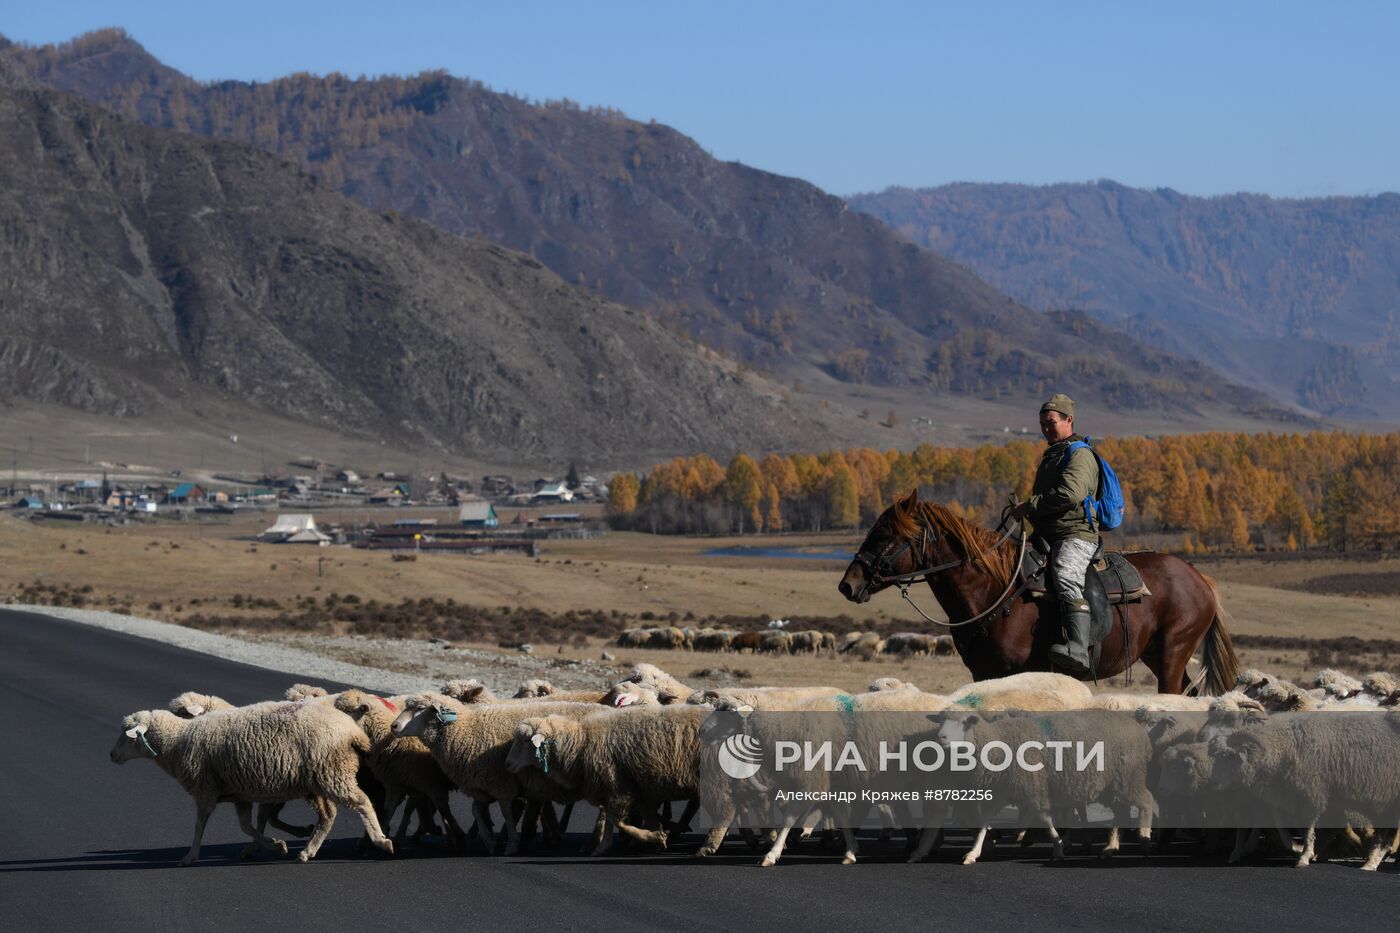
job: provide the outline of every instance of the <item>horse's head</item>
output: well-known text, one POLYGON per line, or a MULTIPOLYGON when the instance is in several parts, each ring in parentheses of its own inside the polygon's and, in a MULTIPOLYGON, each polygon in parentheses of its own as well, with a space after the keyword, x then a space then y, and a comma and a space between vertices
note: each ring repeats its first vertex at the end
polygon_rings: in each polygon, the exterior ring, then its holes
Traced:
POLYGON ((851 602, 864 603, 876 593, 890 585, 888 578, 917 571, 937 538, 935 531, 919 519, 917 490, 913 490, 884 511, 874 524, 838 585, 839 592, 851 602))

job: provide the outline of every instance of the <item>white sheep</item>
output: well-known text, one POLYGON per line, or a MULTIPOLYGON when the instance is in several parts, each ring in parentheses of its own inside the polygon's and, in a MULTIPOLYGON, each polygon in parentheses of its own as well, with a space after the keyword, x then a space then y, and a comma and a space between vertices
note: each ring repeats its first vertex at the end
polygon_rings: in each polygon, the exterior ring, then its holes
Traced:
POLYGON ((620 708, 634 706, 653 706, 670 705, 676 701, 670 693, 666 694, 667 702, 663 704, 661 696, 657 691, 641 684, 628 681, 622 681, 612 687, 601 698, 599 702, 606 706, 620 708))
POLYGON ((1313 680, 1312 687, 1323 691, 1327 696, 1339 699, 1346 699, 1362 691, 1362 683, 1355 678, 1331 668, 1319 671, 1313 680))
MULTIPOLYGON (((1395 826, 1395 807, 1400 798, 1400 727, 1391 716, 1355 713, 1351 715, 1280 717, 1258 726, 1211 739, 1212 777, 1218 785, 1246 791, 1252 799, 1270 801, 1277 809, 1280 824, 1289 822, 1289 816, 1302 816, 1298 825, 1305 825, 1302 849, 1295 867, 1306 867, 1315 855, 1317 824, 1326 816, 1346 815, 1347 822, 1365 829, 1395 826)), ((1391 832, 1375 832, 1363 870, 1374 870, 1388 852, 1391 832)), ((1231 859, 1236 860, 1242 853, 1238 846, 1231 859)))
POLYGON ((906 688, 918 689, 917 687, 900 679, 892 677, 883 677, 871 682, 867 687, 867 692, 871 693, 896 690, 906 688))
POLYGON ((660 695, 668 695, 682 700, 693 692, 692 688, 656 666, 648 663, 638 663, 621 681, 640 684, 660 695))
POLYGON ((197 860, 206 822, 220 801, 234 801, 243 831, 259 845, 286 853, 286 843, 266 837, 252 826, 251 804, 307 798, 317 813, 317 828, 297 859, 304 862, 315 856, 332 827, 338 804, 357 812, 372 842, 392 854, 393 843, 383 835, 369 799, 355 782, 361 755, 369 750, 369 739, 347 716, 330 707, 308 703, 272 703, 215 712, 184 720, 165 710, 145 710, 127 716, 109 758, 117 765, 136 758, 152 759, 186 789, 195 800, 197 810, 193 844, 179 864, 189 866, 197 860))
POLYGON ((810 687, 771 687, 729 688, 695 691, 686 700, 686 705, 716 708, 722 703, 727 703, 730 708, 745 706, 755 710, 777 711, 809 708, 810 704, 839 697, 851 698, 841 688, 814 686, 810 687))
POLYGON ((424 693, 405 699, 404 708, 390 727, 394 736, 420 738, 442 770, 461 791, 473 799, 473 814, 479 828, 491 826, 487 808, 494 801, 506 815, 507 855, 518 854, 523 841, 514 820, 509 818, 511 804, 522 796, 528 803, 523 824, 531 835, 540 806, 548 802, 571 802, 558 794, 557 787, 540 778, 507 772, 504 762, 517 724, 529 716, 558 715, 570 718, 607 711, 587 704, 520 701, 467 705, 440 694, 424 693))
POLYGON ((1047 711, 1083 709, 1091 702, 1093 694, 1086 684, 1065 675, 1049 672, 1025 672, 1005 677, 980 681, 965 685, 952 693, 949 698, 955 705, 974 710, 1009 710, 1013 709, 1047 711))
MULTIPOLYGON (((1147 784, 1147 768, 1153 754, 1147 734, 1135 721, 1115 713, 1098 711, 1082 711, 1051 717, 1010 714, 984 718, 976 714, 960 715, 936 714, 932 717, 939 725, 939 741, 946 743, 965 741, 980 749, 991 743, 1003 743, 1008 750, 1043 743, 1049 729, 1057 740, 1082 743, 1086 748, 1104 742, 1103 769, 1042 767, 1039 771, 1015 766, 999 771, 981 767, 967 774, 973 787, 991 790, 990 803, 976 807, 983 818, 972 848, 964 857, 963 864, 973 864, 980 856, 989 828, 984 817, 1008 804, 1016 805, 1022 818, 1042 823, 1053 843, 1052 860, 1063 858, 1063 839, 1053 825, 1052 812, 1083 805, 1086 801, 1111 801, 1120 806, 1138 808, 1137 827, 1145 855, 1151 852, 1151 825, 1154 802, 1147 784)), ((1118 851, 1118 835, 1114 832, 1100 855, 1107 856, 1118 851)))
MULTIPOLYGON (((602 855, 611 849, 615 832, 620 831, 636 841, 665 846, 668 833, 663 829, 651 830, 632 824, 633 812, 654 813, 660 805, 679 799, 698 798, 701 786, 699 729, 711 713, 707 710, 683 706, 596 712, 584 717, 572 718, 555 714, 532 716, 517 725, 506 765, 516 774, 535 772, 558 786, 563 793, 584 799, 599 807, 605 818, 604 830, 592 855, 602 855)), ((722 812, 711 815, 716 823, 698 854, 711 854, 719 845, 733 816, 722 812)))

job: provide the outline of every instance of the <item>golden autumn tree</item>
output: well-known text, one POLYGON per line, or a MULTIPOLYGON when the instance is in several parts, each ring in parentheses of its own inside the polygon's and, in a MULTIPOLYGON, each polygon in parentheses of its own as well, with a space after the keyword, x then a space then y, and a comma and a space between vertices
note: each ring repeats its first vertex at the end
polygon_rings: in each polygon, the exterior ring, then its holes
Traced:
POLYGON ((744 533, 746 521, 755 532, 762 526, 762 515, 758 508, 763 492, 759 467, 750 456, 739 454, 732 459, 726 472, 724 484, 724 496, 736 516, 739 534, 744 533))

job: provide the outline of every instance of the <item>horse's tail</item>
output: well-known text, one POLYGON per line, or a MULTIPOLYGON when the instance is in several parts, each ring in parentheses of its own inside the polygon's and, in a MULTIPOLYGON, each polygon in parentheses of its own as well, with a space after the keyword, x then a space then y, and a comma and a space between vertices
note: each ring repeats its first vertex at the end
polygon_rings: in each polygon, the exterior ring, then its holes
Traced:
POLYGON ((1239 663, 1233 647, 1227 627, 1228 615, 1221 602, 1216 583, 1211 577, 1201 574, 1211 591, 1214 601, 1214 614, 1203 643, 1201 672, 1191 683, 1187 692, 1191 695, 1200 696, 1203 687, 1208 695, 1223 695, 1234 688, 1239 669, 1239 663))

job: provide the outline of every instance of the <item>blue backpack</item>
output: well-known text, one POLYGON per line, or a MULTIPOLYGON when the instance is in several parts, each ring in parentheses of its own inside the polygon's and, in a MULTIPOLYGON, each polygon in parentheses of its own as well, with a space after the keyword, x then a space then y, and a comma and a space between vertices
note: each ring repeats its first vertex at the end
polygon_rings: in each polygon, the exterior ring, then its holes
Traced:
POLYGON ((1074 442, 1069 447, 1062 466, 1067 466, 1070 458, 1077 449, 1088 448, 1095 458, 1099 468, 1099 481, 1096 493, 1085 498, 1083 503, 1085 516, 1091 528, 1097 526, 1099 530, 1110 530, 1118 528, 1122 523, 1125 505, 1121 484, 1111 466, 1091 446, 1092 438, 1086 436, 1084 441, 1074 442))

